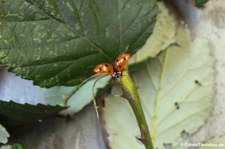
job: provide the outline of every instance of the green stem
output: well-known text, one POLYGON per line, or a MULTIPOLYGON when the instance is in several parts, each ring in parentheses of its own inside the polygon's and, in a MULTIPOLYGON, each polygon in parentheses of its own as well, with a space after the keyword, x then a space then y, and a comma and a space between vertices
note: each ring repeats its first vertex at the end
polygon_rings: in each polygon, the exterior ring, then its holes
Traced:
POLYGON ((123 73, 123 75, 119 80, 118 78, 118 83, 121 84, 123 92, 123 97, 127 99, 129 102, 135 115, 139 128, 141 133, 141 137, 139 138, 138 139, 144 144, 146 149, 154 149, 151 138, 150 133, 145 117, 141 104, 139 96, 136 88, 130 76, 129 75, 127 70, 126 69, 123 73))

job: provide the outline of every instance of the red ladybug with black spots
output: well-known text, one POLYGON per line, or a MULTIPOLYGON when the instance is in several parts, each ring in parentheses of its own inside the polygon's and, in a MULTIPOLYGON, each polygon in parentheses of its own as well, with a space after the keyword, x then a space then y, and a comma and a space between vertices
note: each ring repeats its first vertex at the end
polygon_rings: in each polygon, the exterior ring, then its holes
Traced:
POLYGON ((94 68, 94 71, 96 74, 100 74, 111 75, 115 78, 117 78, 121 77, 121 72, 125 67, 127 64, 130 57, 130 54, 127 53, 123 53, 119 55, 116 59, 114 63, 114 64, 103 63, 98 65, 94 68))

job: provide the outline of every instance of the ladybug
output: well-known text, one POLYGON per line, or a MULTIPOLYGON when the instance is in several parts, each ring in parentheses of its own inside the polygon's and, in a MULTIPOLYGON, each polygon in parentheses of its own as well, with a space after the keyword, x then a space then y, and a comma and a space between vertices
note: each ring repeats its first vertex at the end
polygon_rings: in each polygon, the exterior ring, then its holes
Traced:
POLYGON ((97 74, 111 75, 115 78, 117 78, 121 77, 122 71, 127 64, 130 57, 130 54, 126 53, 123 53, 118 56, 113 64, 103 63, 98 65, 94 68, 94 72, 97 74))

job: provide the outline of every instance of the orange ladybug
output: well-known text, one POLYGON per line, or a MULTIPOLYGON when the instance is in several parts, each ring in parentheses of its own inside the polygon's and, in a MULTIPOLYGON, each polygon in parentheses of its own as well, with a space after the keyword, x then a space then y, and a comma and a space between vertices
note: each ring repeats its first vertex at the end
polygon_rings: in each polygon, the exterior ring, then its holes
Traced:
POLYGON ((117 57, 114 63, 114 64, 103 63, 98 65, 94 68, 94 72, 97 74, 100 74, 111 75, 115 78, 119 78, 121 76, 121 72, 127 64, 130 57, 130 54, 126 53, 123 53, 117 57))

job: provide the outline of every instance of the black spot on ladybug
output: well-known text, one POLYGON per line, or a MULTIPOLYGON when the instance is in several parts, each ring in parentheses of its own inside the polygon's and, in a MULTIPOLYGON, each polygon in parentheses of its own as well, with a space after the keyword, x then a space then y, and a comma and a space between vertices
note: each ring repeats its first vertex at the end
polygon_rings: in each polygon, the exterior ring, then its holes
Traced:
POLYGON ((108 67, 108 64, 105 64, 106 67, 108 67))
POLYGON ((120 61, 118 60, 120 59, 116 59, 116 62, 120 61))
POLYGON ((126 60, 126 57, 122 58, 125 60, 126 60))
POLYGON ((99 71, 101 71, 101 68, 99 68, 99 71))
POLYGON ((120 66, 119 64, 119 68, 122 68, 121 64, 120 66))
POLYGON ((109 70, 108 72, 110 73, 112 71, 109 70))

